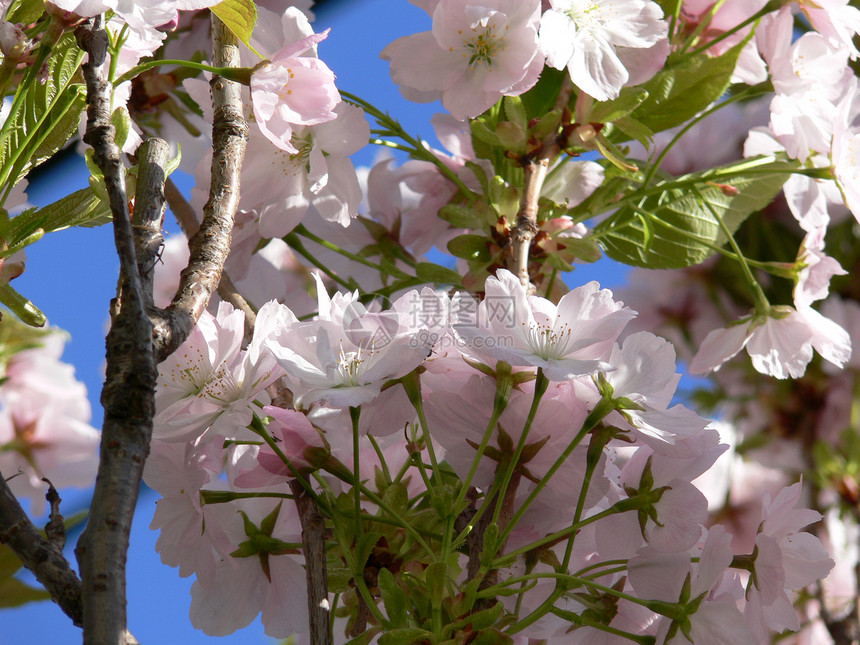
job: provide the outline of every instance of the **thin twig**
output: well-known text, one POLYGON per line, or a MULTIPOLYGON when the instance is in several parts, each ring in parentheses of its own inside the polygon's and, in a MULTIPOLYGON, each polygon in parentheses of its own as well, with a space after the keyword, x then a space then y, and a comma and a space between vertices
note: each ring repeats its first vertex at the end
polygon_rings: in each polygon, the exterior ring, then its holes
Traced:
POLYGON ((84 644, 124 645, 130 642, 126 626, 126 581, 125 570, 130 531, 144 464, 148 452, 155 410, 154 395, 157 372, 152 343, 152 329, 139 272, 125 185, 125 173, 110 117, 112 89, 103 72, 109 42, 99 16, 82 24, 76 31, 79 44, 90 56, 83 68, 87 89, 87 129, 83 140, 93 147, 95 162, 102 172, 109 197, 114 226, 115 244, 120 262, 120 294, 112 304, 112 324, 107 339, 107 369, 101 400, 105 409, 98 473, 89 520, 76 548, 82 582, 84 644))
POLYGON ((64 556, 59 545, 43 537, 39 531, 32 523, 12 493, 4 477, 0 473, 0 543, 5 544, 16 554, 23 564, 49 592, 53 600, 71 619, 77 627, 82 625, 81 583, 64 556))
MULTIPOLYGON (((551 164, 561 151, 558 132, 553 132, 546 136, 537 151, 523 160, 524 180, 524 188, 516 223, 511 230, 511 251, 508 268, 519 278, 522 285, 526 287, 530 293, 534 293, 535 288, 531 281, 528 265, 530 246, 539 229, 537 219, 539 198, 551 164)), ((555 104, 555 108, 566 108, 572 93, 572 85, 566 75, 555 104)))
MULTIPOLYGON (((214 75, 210 82, 214 110, 213 127, 213 153, 209 199, 203 210, 203 219, 198 231, 189 241, 190 251, 189 265, 182 271, 179 287, 173 301, 156 323, 155 337, 159 361, 163 360, 181 345, 208 304, 211 294, 217 287, 229 251, 233 224, 239 201, 240 174, 248 136, 248 127, 245 119, 240 85, 214 75)), ((238 39, 213 14, 212 18, 213 64, 218 67, 239 67, 238 39)))

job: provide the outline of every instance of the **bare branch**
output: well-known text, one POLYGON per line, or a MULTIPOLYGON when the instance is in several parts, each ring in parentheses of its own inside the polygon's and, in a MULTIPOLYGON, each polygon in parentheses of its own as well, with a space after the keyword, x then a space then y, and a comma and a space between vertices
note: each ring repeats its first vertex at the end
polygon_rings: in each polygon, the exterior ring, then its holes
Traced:
POLYGON ((45 538, 32 523, 12 493, 1 473, 0 476, 0 543, 8 545, 25 566, 49 592, 54 602, 71 618, 75 625, 82 626, 81 582, 65 558, 59 545, 45 538))
MULTIPOLYGON (((177 349, 185 340, 199 317, 208 304, 211 293, 216 289, 229 251, 233 224, 239 201, 240 174, 248 136, 248 127, 245 121, 240 85, 215 75, 210 82, 214 109, 213 132, 213 154, 209 200, 204 208, 203 220, 198 230, 189 243, 190 253, 189 265, 182 273, 178 290, 164 317, 157 321, 155 335, 159 361, 163 360, 177 349)), ((212 18, 213 40, 213 64, 219 67, 239 67, 238 39, 213 14, 212 18)))
POLYGON ((90 56, 83 68, 87 89, 87 129, 84 140, 92 146, 96 163, 102 171, 109 196, 114 225, 115 243, 120 261, 120 295, 112 304, 112 325, 107 337, 107 369, 101 400, 105 410, 100 453, 100 462, 89 520, 76 548, 82 580, 84 643, 125 645, 135 640, 126 631, 125 570, 130 531, 144 463, 148 453, 155 407, 154 394, 157 373, 152 341, 152 324, 147 314, 146 302, 151 300, 151 293, 145 297, 140 276, 125 184, 125 172, 115 140, 115 131, 110 121, 112 89, 102 70, 107 58, 107 37, 100 17, 85 22, 75 31, 79 44, 90 56))

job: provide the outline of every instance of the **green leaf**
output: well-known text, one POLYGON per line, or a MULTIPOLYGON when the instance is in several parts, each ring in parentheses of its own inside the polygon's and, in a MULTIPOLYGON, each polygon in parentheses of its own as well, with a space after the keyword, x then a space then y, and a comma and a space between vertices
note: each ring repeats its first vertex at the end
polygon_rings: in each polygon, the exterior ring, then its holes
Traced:
POLYGON ((593 122, 602 123, 610 123, 628 115, 641 105, 649 96, 648 91, 640 87, 629 87, 622 89, 619 95, 616 99, 609 101, 596 103, 593 107, 589 120, 593 122))
POLYGON ((73 82, 84 55, 83 51, 77 47, 73 33, 66 33, 53 48, 43 70, 39 74, 39 78, 33 76, 19 86, 18 91, 24 95, 18 109, 3 125, 3 134, 0 140, 0 185, 13 186, 29 169, 45 160, 65 144, 71 134, 76 131, 81 111, 84 105, 83 86, 73 82))
POLYGON ((0 236, 11 246, 32 235, 40 229, 49 232, 60 230, 73 226, 82 226, 86 227, 99 226, 110 222, 112 218, 109 206, 98 198, 89 187, 72 193, 41 209, 30 209, 7 221, 0 224, 0 236))
POLYGON ((378 584, 387 615, 392 624, 399 627, 403 627, 407 625, 407 607, 405 594, 401 588, 397 585, 393 575, 389 569, 385 568, 380 568, 378 575, 378 584))
POLYGON ((703 53, 692 56, 687 55, 674 60, 670 58, 663 70, 642 86, 648 93, 648 98, 635 112, 635 118, 655 133, 675 126, 688 120, 722 96, 728 85, 739 55, 746 43, 746 39, 719 57, 710 57, 703 53))
POLYGON ((505 96, 503 99, 503 107, 507 120, 512 122, 522 130, 525 131, 528 126, 528 120, 525 108, 521 99, 517 96, 505 96))
POLYGON ((449 241, 447 245, 448 251, 456 257, 463 258, 472 261, 480 261, 489 262, 491 259, 487 244, 488 240, 484 236, 472 234, 466 234, 454 238, 449 241))
POLYGON ((444 562, 435 562, 427 566, 424 573, 429 596, 432 607, 440 607, 445 593, 446 586, 448 575, 448 565, 444 562))
POLYGON ((626 139, 619 137, 611 137, 617 143, 629 139, 634 139, 640 142, 646 148, 650 147, 654 134, 649 128, 639 121, 629 116, 624 116, 613 121, 612 125, 620 132, 626 135, 626 139))
MULTIPOLYGON (((794 164, 786 162, 771 162, 757 166, 754 173, 718 178, 720 173, 708 172, 719 184, 706 183, 702 176, 696 184, 698 195, 688 187, 672 188, 660 194, 647 197, 637 206, 624 206, 597 227, 595 233, 608 255, 617 261, 636 266, 664 269, 691 266, 702 262, 726 241, 714 213, 718 214, 732 233, 751 214, 765 207, 780 190, 794 164)), ((678 180, 683 181, 697 178, 692 175, 678 180)))
POLYGON ((524 108, 529 119, 540 118, 553 109, 567 70, 558 70, 545 66, 537 83, 529 90, 520 96, 524 108))
POLYGON ((4 20, 12 23, 27 24, 35 22, 43 13, 45 9, 43 0, 18 0, 12 4, 4 20))
POLYGON ((473 208, 456 204, 447 204, 440 209, 438 213, 440 218, 447 221, 456 228, 469 228, 474 229, 483 227, 484 222, 479 213, 473 208))
POLYGON ((11 577, 4 580, 0 580, 0 608, 8 608, 17 607, 30 602, 46 600, 50 599, 50 595, 46 590, 32 587, 15 578, 11 577))
POLYGON ((29 325, 37 327, 41 327, 45 325, 46 319, 45 315, 29 300, 20 294, 8 284, 0 286, 0 302, 7 307, 23 322, 29 325))
POLYGON ((499 138, 494 131, 490 129, 482 119, 479 118, 472 121, 470 125, 472 138, 491 145, 492 146, 503 146, 499 138))
POLYGON ((257 19, 257 13, 256 6, 253 0, 224 0, 210 9, 243 43, 253 50, 250 41, 257 19))
POLYGON ((378 641, 379 645, 412 645, 421 639, 432 635, 432 633, 420 628, 411 627, 413 628, 405 628, 390 630, 380 636, 378 641))
POLYGON ((436 264, 427 262, 422 262, 417 264, 415 268, 417 277, 424 282, 435 284, 449 284, 457 286, 461 286, 462 278, 458 272, 436 264))
POLYGON ((382 536, 382 533, 369 532, 364 534, 358 539, 355 550, 356 566, 359 570, 363 570, 366 564, 368 559, 382 536))

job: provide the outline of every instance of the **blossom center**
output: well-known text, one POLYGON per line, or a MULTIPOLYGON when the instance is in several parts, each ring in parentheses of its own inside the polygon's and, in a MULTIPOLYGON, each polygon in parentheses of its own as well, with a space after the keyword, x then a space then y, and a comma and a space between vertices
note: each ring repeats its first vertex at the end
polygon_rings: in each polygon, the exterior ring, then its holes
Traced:
POLYGON ((288 78, 287 82, 285 82, 281 89, 278 93, 279 98, 284 101, 286 101, 288 95, 292 94, 292 90, 288 88, 290 79, 293 79, 295 75, 294 74, 291 68, 287 68, 288 78))
POLYGON ((341 346, 337 362, 338 381, 340 385, 346 387, 354 387, 362 385, 362 376, 369 366, 372 355, 376 353, 372 348, 366 348, 361 345, 358 346, 357 351, 345 351, 342 345, 341 346))
POLYGON ((600 30, 604 24, 609 21, 610 17, 606 15, 608 11, 611 11, 611 6, 607 7, 602 7, 596 2, 578 2, 574 0, 565 13, 579 30, 590 31, 600 30))
POLYGON ((525 327, 527 323, 526 340, 532 352, 537 356, 545 360, 562 358, 568 353, 572 337, 572 330, 565 322, 558 331, 550 323, 539 323, 535 321, 521 323, 525 327))
MULTIPOLYGON (((486 16, 473 23, 467 36, 464 41, 464 57, 469 56, 469 67, 474 68, 481 65, 492 68, 494 57, 505 48, 504 34, 500 35, 496 34, 496 24, 490 21, 493 16, 486 16)), ((509 29, 505 25, 505 30, 509 29)))

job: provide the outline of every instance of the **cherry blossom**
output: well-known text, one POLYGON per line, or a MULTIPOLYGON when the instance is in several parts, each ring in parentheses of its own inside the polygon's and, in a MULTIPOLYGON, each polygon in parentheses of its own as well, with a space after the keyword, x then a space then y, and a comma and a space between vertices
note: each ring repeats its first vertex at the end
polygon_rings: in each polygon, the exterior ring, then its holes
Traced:
POLYGON ((440 98, 444 107, 457 119, 478 116, 504 95, 517 95, 529 89, 537 80, 543 65, 543 58, 539 55, 537 45, 540 4, 537 0, 489 0, 478 6, 465 0, 440 0, 433 9, 433 31, 402 37, 389 45, 380 53, 383 59, 391 62, 391 77, 408 99, 424 102, 440 98))
POLYGON ((160 366, 156 398, 157 413, 155 420, 154 436, 165 441, 185 441, 195 439, 209 428, 213 432, 232 433, 250 423, 254 398, 265 395, 264 389, 280 375, 272 357, 263 351, 258 337, 245 351, 241 349, 244 332, 244 315, 229 304, 221 302, 216 317, 205 311, 186 342, 160 366))
POLYGON ((324 33, 310 35, 296 43, 282 48, 272 56, 270 62, 255 70, 251 78, 251 95, 256 123, 268 140, 291 154, 298 154, 298 150, 291 142, 294 126, 319 124, 333 119, 337 116, 333 109, 341 99, 334 85, 334 75, 325 63, 316 58, 300 56, 327 36, 328 30, 324 33))
POLYGON ((593 282, 573 290, 561 298, 557 306, 543 298, 527 295, 526 290, 517 277, 501 268, 495 277, 488 277, 485 286, 485 299, 479 303, 467 294, 458 293, 452 302, 455 334, 468 352, 487 360, 504 360, 515 366, 540 366, 550 380, 565 380, 607 367, 605 361, 617 336, 635 313, 612 298, 612 293, 593 282))
POLYGON ((624 48, 646 49, 667 38, 668 25, 662 18, 662 11, 656 3, 649 0, 550 0, 550 8, 542 16, 540 26, 540 44, 546 55, 548 65, 557 69, 567 69, 574 84, 599 101, 609 100, 617 97, 622 87, 628 82, 629 73, 620 57, 624 48))
POLYGON ((308 403, 321 400, 337 407, 358 406, 377 397, 386 381, 402 377, 420 364, 427 357, 427 349, 419 336, 428 334, 428 328, 416 319, 423 299, 438 300, 439 296, 429 289, 408 292, 393 303, 390 310, 373 313, 358 301, 358 293, 338 293, 330 298, 318 274, 315 274, 319 314, 316 320, 299 322, 288 308, 273 302, 267 304, 260 313, 266 332, 265 345, 295 383, 293 390, 299 402, 308 403))

